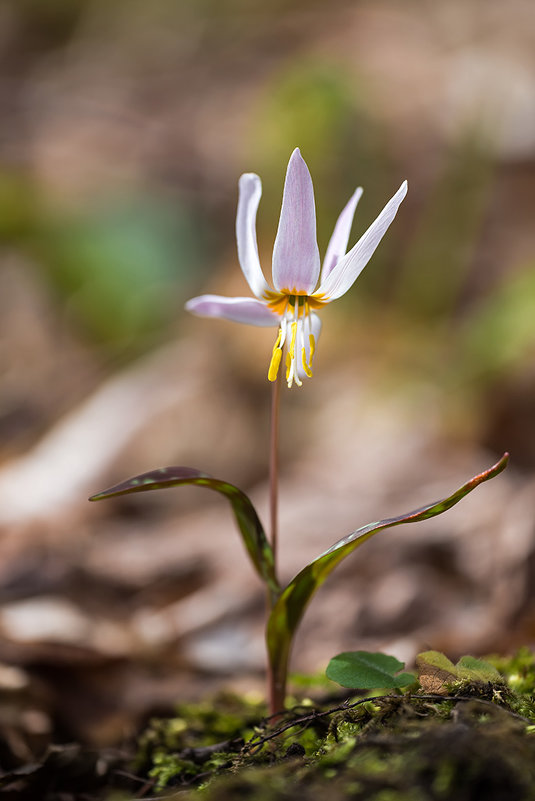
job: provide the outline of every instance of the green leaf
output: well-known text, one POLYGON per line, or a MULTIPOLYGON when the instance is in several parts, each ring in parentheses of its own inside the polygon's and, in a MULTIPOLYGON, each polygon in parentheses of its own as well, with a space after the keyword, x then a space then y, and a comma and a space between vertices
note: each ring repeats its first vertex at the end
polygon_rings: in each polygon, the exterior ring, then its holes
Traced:
POLYGON ((356 530, 336 543, 297 574, 281 594, 274 605, 268 620, 266 636, 271 668, 274 675, 274 681, 280 686, 284 686, 292 639, 306 608, 315 592, 339 563, 379 531, 402 524, 417 522, 436 516, 450 509, 480 484, 496 476, 506 467, 509 458, 507 452, 494 466, 472 478, 455 492, 446 498, 405 514, 369 524, 356 530))
POLYGON ((281 590, 276 577, 272 550, 255 509, 248 496, 235 486, 226 482, 214 478, 196 469, 182 466, 171 466, 147 472, 129 479, 90 497, 90 502, 127 494, 175 487, 190 484, 204 487, 220 493, 228 499, 231 505, 247 551, 257 572, 275 597, 281 590))
POLYGON ((479 659, 469 655, 465 655, 460 658, 456 665, 460 677, 469 679, 473 681, 494 682, 499 681, 503 681, 503 678, 497 669, 491 664, 483 659, 479 659))
POLYGON ((398 688, 410 685, 416 681, 415 675, 408 673, 398 673, 406 666, 394 657, 381 653, 374 653, 363 651, 341 653, 330 660, 326 673, 328 678, 347 688, 355 689, 398 688))

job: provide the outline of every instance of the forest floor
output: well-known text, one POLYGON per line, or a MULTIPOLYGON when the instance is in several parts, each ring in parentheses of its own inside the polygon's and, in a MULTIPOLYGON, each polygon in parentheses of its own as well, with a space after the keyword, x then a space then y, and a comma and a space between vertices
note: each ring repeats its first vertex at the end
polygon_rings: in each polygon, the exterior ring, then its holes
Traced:
POLYGON ((510 659, 492 658, 501 675, 490 681, 450 681, 440 672, 420 674, 420 689, 406 693, 362 696, 325 695, 325 690, 312 689, 313 696, 323 691, 322 702, 305 698, 272 721, 265 717, 265 709, 257 697, 224 693, 197 703, 179 705, 174 716, 153 719, 141 734, 119 750, 85 749, 75 744, 49 746, 39 760, 2 773, 0 781, 3 797, 15 801, 37 798, 50 801, 170 798, 216 800, 250 798, 259 801, 288 801, 305 797, 313 801, 323 799, 369 801, 497 801, 504 799, 526 801, 535 798, 535 657, 525 648, 510 659))

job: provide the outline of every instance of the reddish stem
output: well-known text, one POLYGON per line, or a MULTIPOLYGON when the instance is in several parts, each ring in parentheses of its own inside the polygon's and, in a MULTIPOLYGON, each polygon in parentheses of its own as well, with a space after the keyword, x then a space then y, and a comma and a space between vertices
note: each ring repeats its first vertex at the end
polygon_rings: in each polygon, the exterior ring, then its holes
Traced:
MULTIPOLYGON (((272 385, 270 435, 269 458, 270 508, 270 523, 271 543, 275 575, 277 575, 278 535, 278 468, 279 446, 279 417, 280 403, 281 371, 272 385)), ((267 689, 270 714, 278 712, 284 708, 285 692, 285 680, 281 687, 280 676, 276 676, 268 653, 268 662, 267 689)), ((267 618, 269 618, 275 599, 272 593, 268 591, 266 605, 267 618)))
POLYGON ((270 516, 271 544, 275 569, 275 575, 277 573, 278 529, 278 466, 279 444, 279 415, 280 401, 281 371, 272 385, 271 410, 270 441, 269 470, 270 496, 270 516))

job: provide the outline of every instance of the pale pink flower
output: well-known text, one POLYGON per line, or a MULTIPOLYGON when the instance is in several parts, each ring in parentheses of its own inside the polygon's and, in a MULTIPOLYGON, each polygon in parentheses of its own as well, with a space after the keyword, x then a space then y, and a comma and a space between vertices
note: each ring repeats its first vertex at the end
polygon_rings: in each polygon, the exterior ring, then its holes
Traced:
POLYGON ((392 221, 407 191, 406 180, 353 248, 345 253, 356 207, 363 190, 357 189, 339 216, 329 243, 322 268, 316 238, 316 222, 313 183, 307 166, 297 147, 289 158, 278 229, 273 250, 272 269, 273 289, 266 282, 260 265, 256 235, 256 215, 261 193, 261 179, 254 173, 243 174, 240 179, 236 229, 238 256, 243 273, 255 297, 227 297, 205 295, 188 300, 186 309, 197 315, 221 318, 257 326, 279 326, 267 378, 274 382, 278 373, 284 346, 286 346, 286 379, 289 387, 302 384, 301 377, 312 377, 312 363, 321 323, 316 311, 345 294, 365 267, 392 221))

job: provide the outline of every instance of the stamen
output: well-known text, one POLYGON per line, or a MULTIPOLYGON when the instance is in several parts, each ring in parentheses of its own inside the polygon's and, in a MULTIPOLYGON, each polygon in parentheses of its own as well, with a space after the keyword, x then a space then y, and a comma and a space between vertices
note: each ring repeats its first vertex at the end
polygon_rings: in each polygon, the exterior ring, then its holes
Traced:
POLYGON ((284 345, 286 340, 287 328, 287 322, 285 317, 283 317, 280 322, 280 330, 282 334, 279 344, 279 347, 282 349, 284 345))
POLYGON ((304 347, 302 349, 302 365, 305 373, 309 378, 313 377, 313 375, 312 371, 306 361, 306 351, 304 347))
POLYGON ((296 320, 291 323, 291 339, 288 352, 292 361, 295 359, 295 345, 296 341, 298 324, 296 320))
POLYGON ((307 362, 307 353, 305 343, 305 327, 310 327, 306 325, 309 322, 306 316, 301 322, 299 329, 299 345, 301 352, 301 357, 302 367, 308 378, 312 377, 312 372, 307 362))
POLYGON ((282 347, 280 346, 283 333, 282 328, 279 328, 278 336, 272 351, 272 357, 268 371, 268 380, 273 383, 277 378, 282 356, 282 347))
POLYGON ((314 336, 311 332, 309 335, 310 351, 309 362, 310 366, 312 366, 312 362, 316 347, 315 346, 315 338, 314 336))
POLYGON ((279 348, 274 349, 268 372, 268 380, 273 383, 277 378, 278 373, 282 357, 282 350, 283 349, 279 348))
POLYGON ((288 289, 284 289, 277 293, 272 292, 265 296, 269 307, 280 315, 280 325, 277 339, 273 347, 272 356, 268 371, 268 380, 272 382, 276 380, 283 358, 284 346, 286 346, 285 361, 286 380, 289 388, 295 383, 299 386, 303 386, 299 375, 304 373, 307 377, 312 377, 312 363, 316 347, 315 337, 312 333, 311 316, 311 310, 318 308, 326 302, 318 297, 313 297, 288 289))
POLYGON ((289 388, 292 386, 294 379, 298 386, 302 386, 298 376, 296 368, 295 351, 297 337, 299 328, 297 320, 294 320, 291 324, 291 337, 286 360, 286 378, 289 388))

